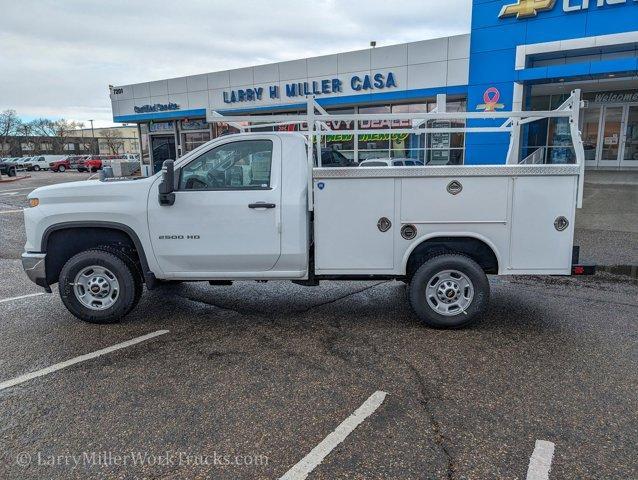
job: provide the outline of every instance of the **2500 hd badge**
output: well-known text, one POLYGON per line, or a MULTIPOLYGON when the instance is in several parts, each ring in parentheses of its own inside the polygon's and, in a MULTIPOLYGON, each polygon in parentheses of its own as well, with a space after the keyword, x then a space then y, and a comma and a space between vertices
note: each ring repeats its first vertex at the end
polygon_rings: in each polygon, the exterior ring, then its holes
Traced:
POLYGON ((200 235, 160 235, 159 238, 161 240, 181 240, 185 239, 190 240, 198 240, 200 239, 200 235))

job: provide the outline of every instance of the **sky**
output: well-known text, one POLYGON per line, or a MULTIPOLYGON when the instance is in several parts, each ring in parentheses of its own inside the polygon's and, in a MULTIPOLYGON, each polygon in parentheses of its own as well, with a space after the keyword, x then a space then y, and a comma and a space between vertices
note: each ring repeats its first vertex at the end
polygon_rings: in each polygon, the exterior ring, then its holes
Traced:
POLYGON ((13 109, 25 120, 42 117, 88 122, 94 118, 96 127, 112 125, 108 85, 121 85, 236 68, 367 48, 372 39, 380 46, 466 33, 470 30, 471 0, 266 0, 171 0, 111 0, 107 1, 79 0, 0 0, 0 110, 13 109))

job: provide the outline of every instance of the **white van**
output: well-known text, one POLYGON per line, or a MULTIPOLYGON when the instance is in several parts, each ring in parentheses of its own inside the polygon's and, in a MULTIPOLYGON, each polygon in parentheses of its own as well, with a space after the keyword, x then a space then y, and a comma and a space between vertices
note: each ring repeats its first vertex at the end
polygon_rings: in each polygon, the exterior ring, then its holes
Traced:
POLYGON ((60 160, 66 157, 66 155, 39 155, 31 158, 28 163, 30 164, 26 169, 36 171, 44 170, 48 169, 50 163, 55 161, 60 160))

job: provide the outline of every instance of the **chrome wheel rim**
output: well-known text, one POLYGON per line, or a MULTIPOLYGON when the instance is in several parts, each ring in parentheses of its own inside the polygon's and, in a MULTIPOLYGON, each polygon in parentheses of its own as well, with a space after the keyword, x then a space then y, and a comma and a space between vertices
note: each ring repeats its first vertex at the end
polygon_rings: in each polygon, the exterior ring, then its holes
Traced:
POLYGON ((83 269, 76 275, 73 287, 75 296, 82 305, 92 310, 104 310, 109 308, 116 302, 119 297, 120 291, 119 283, 115 275, 108 269, 102 266, 93 265, 83 269))
POLYGON ((474 296, 474 289, 471 280, 462 272, 455 270, 444 270, 433 275, 427 283, 425 294, 429 306, 437 313, 446 316, 453 316, 464 313, 471 304, 474 296))

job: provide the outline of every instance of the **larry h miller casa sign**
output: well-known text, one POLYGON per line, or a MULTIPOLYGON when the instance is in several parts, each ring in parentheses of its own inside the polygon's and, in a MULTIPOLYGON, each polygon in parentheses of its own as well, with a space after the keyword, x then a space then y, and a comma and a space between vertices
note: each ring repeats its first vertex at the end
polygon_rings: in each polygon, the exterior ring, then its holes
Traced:
MULTIPOLYGON (((343 93, 343 81, 339 78, 330 78, 321 80, 287 83, 284 87, 284 93, 287 98, 304 97, 310 95, 326 95, 343 93)), ((279 85, 272 85, 265 88, 259 87, 239 89, 222 92, 224 103, 231 104, 239 102, 253 102, 263 100, 265 92, 271 99, 280 99, 282 93, 279 85)), ((378 90, 398 87, 394 73, 389 72, 386 74, 380 73, 361 75, 353 75, 350 79, 350 88, 355 92, 378 90)))

